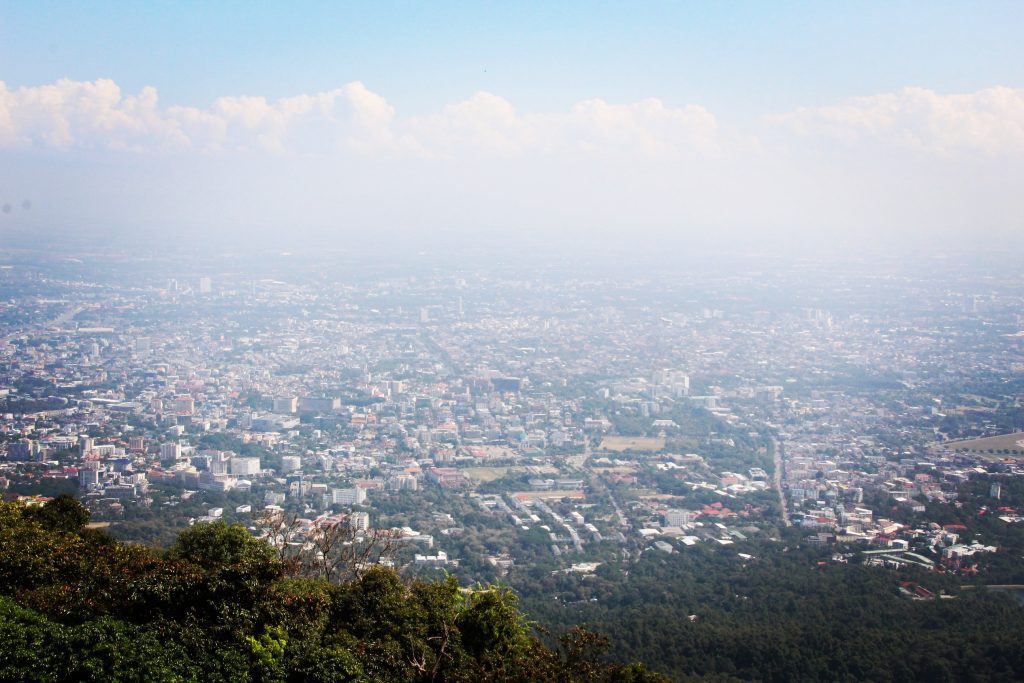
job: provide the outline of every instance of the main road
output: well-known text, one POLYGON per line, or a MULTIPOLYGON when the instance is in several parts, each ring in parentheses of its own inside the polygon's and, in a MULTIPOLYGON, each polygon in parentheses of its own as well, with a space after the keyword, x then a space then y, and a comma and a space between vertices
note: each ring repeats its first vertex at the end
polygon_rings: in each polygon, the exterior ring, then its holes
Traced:
POLYGON ((782 452, 783 448, 782 443, 778 440, 773 440, 773 447, 774 464, 773 481, 774 487, 779 497, 781 508, 782 518, 786 527, 791 526, 791 522, 788 511, 788 506, 782 485, 782 479, 784 463, 782 452))
POLYGON ((44 330, 55 327, 60 327, 74 318, 79 313, 86 309, 87 305, 80 305, 69 308, 56 317, 43 323, 35 325, 29 325, 14 331, 0 338, 0 343, 9 343, 14 339, 19 336, 30 333, 29 328, 35 327, 40 330, 44 330))

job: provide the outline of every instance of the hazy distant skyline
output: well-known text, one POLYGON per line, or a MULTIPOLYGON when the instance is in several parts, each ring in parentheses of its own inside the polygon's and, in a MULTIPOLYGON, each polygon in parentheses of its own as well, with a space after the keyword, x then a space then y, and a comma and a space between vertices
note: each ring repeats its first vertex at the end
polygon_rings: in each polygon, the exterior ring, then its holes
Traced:
POLYGON ((215 237, 224 239, 345 241, 368 239, 371 232, 453 241, 549 234, 571 240, 629 236, 656 241, 834 247, 878 240, 899 244, 1020 246, 1024 224, 1024 52, 1017 35, 1024 16, 1020 3, 773 4, 769 3, 488 5, 414 4, 259 6, 221 2, 212 6, 0 3, 0 230, 215 237))

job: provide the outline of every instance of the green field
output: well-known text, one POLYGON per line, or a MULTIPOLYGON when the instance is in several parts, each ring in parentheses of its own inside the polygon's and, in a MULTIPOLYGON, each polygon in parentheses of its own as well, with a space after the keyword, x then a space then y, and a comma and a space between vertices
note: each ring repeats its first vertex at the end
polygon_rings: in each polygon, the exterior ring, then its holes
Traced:
POLYGON ((617 436, 609 436, 603 438, 599 448, 604 451, 618 452, 629 451, 654 452, 662 450, 665 446, 665 437, 639 437, 617 436))
POLYGON ((939 444, 942 448, 961 450, 966 450, 971 452, 994 457, 1019 456, 1024 456, 1024 431, 1010 434, 974 439, 948 442, 939 444))
POLYGON ((481 483, 485 483, 499 479, 509 474, 515 474, 524 471, 522 468, 500 467, 472 467, 465 470, 466 475, 473 480, 481 483))

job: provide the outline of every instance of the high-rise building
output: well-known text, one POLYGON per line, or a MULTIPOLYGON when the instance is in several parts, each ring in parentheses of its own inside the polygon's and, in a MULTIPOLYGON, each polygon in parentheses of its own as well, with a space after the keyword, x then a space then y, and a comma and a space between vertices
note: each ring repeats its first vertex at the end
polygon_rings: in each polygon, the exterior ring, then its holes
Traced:
POLYGON ((176 461, 181 458, 182 453, 180 444, 176 442, 161 443, 160 452, 161 461, 176 461))
POLYGON ((8 445, 8 459, 14 461, 32 461, 37 460, 40 453, 39 445, 26 437, 8 445))
POLYGON ((273 399, 273 412, 280 414, 288 414, 297 412, 298 408, 298 401, 297 397, 277 397, 273 399))
POLYGON ((688 524, 691 520, 691 512, 687 510, 670 509, 665 512, 664 517, 664 522, 666 526, 682 526, 688 524))
POLYGON ((299 408, 305 412, 330 412, 340 408, 340 398, 314 397, 304 397, 299 400, 299 408))
POLYGON ((331 503, 335 505, 361 505, 366 499, 366 490, 358 486, 353 488, 339 489, 341 488, 332 489, 331 494, 331 503))
POLYGON ((403 490, 416 491, 418 488, 418 481, 413 475, 403 474, 394 477, 388 481, 388 488, 392 490, 403 490))
POLYGON ((369 513, 360 511, 358 512, 353 512, 349 518, 349 523, 352 528, 358 531, 365 531, 369 530, 369 513))
POLYGON ((260 474, 261 469, 261 465, 259 457, 242 457, 234 456, 229 462, 229 466, 230 474, 244 476, 260 474))
POLYGON ((97 467, 81 467, 78 472, 79 478, 79 487, 84 491, 92 490, 99 487, 99 477, 100 473, 97 467))

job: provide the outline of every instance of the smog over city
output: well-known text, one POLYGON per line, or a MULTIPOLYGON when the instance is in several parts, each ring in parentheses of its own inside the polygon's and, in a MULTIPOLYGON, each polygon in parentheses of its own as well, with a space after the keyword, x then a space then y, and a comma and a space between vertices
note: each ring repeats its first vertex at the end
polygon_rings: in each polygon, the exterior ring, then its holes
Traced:
POLYGON ((0 681, 333 681, 1018 680, 1024 671, 1024 151, 1024 6, 1013 2, 790 3, 20 3, 0 2, 0 681))

